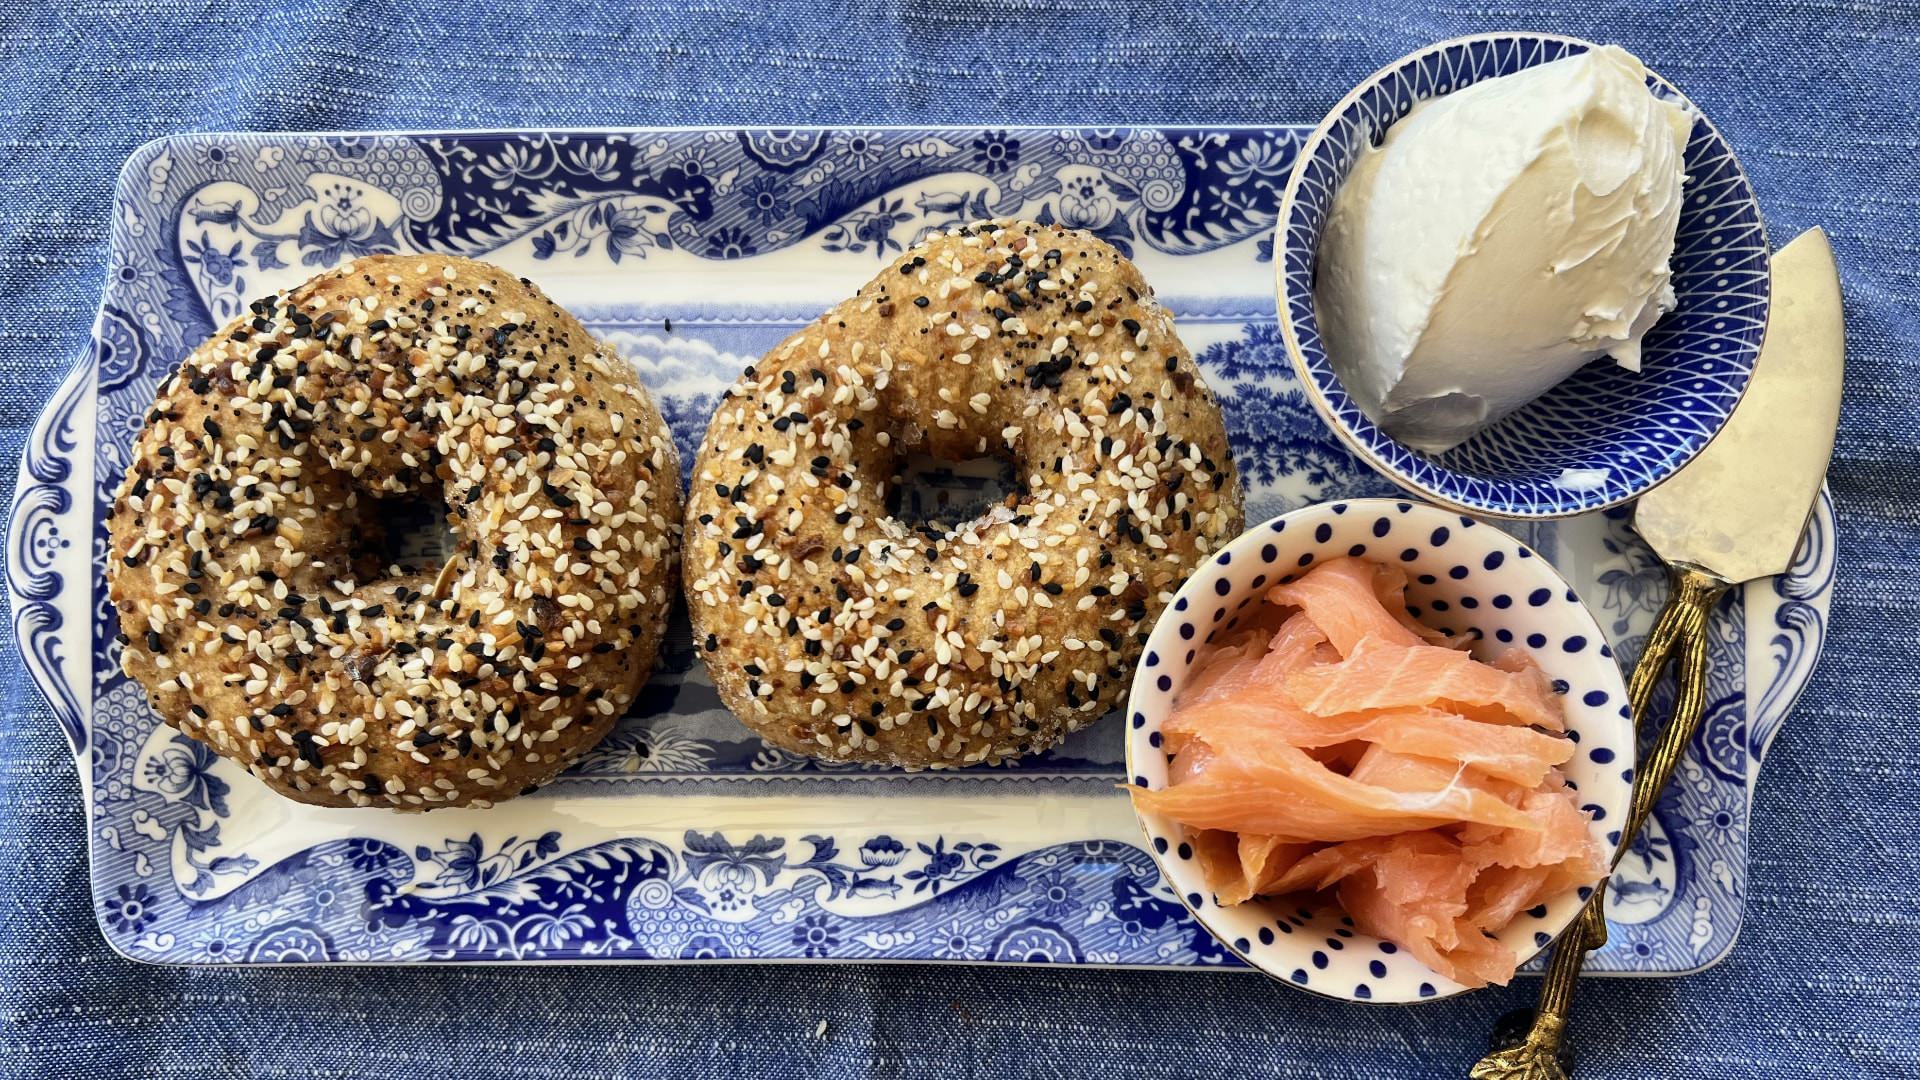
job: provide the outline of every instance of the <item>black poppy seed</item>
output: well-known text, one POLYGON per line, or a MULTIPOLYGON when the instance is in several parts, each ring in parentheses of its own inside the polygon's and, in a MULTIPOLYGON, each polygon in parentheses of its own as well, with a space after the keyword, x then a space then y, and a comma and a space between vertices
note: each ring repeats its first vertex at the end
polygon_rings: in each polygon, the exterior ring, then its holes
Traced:
POLYGON ((325 762, 316 743, 314 735, 310 731, 301 730, 293 733, 292 737, 299 755, 312 767, 316 769, 324 768, 325 762))

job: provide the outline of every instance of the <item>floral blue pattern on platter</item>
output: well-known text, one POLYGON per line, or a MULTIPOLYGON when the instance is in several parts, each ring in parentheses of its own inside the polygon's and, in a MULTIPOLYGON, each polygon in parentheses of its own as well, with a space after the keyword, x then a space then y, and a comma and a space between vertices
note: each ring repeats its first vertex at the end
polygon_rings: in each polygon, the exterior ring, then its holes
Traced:
MULTIPOLYGON (((986 214, 1018 214, 1088 228, 1127 248, 1179 316, 1179 330, 1222 398, 1255 521, 1306 503, 1392 491, 1327 433, 1292 372, 1274 319, 1271 232, 1302 128, 928 129, 398 135, 192 135, 151 143, 126 165, 115 200, 107 286, 92 343, 32 432, 8 529, 6 566, 17 640, 74 749, 88 806, 94 904, 113 947, 147 961, 186 963, 777 959, 892 959, 1187 966, 1234 964, 1161 882, 1123 793, 1122 728, 1111 716, 1047 755, 1007 768, 921 776, 809 762, 763 747, 721 708, 676 614, 661 667, 636 706, 601 747, 543 791, 490 810, 409 815, 318 810, 273 796, 243 771, 161 726, 118 666, 114 618, 100 583, 106 505, 158 380, 252 297, 297 283, 332 261, 375 251, 449 250, 489 259, 534 278, 636 364, 690 459, 715 397, 740 368, 866 280, 884 259, 931 229, 986 214)), ((1673 972, 1709 964, 1729 948, 1740 924, 1749 798, 1761 756, 1810 673, 1822 639, 1833 561, 1832 515, 1823 507, 1793 575, 1743 589, 1715 622, 1713 709, 1701 740, 1616 892, 1614 940, 1593 962, 1605 971, 1673 972)), ((1614 511, 1521 530, 1599 607, 1616 650, 1636 649, 1665 588, 1658 566, 1614 511)), ((981 479, 930 476, 950 507, 981 497, 981 479)))
POLYGON ((1367 416, 1342 388, 1319 333, 1313 293, 1318 242, 1340 185, 1360 153, 1419 101, 1588 50, 1588 43, 1555 36, 1505 33, 1463 38, 1429 47, 1377 72, 1345 98, 1306 142, 1283 205, 1278 258, 1283 328, 1317 407, 1351 447, 1406 489, 1464 512, 1523 518, 1564 516, 1617 505, 1646 492, 1690 461, 1722 427, 1743 393, 1764 335, 1770 287, 1769 250, 1757 202, 1737 159, 1719 132, 1674 87, 1655 76, 1648 80, 1653 93, 1686 106, 1696 117, 1684 160, 1687 182, 1671 263, 1678 305, 1645 337, 1641 369, 1635 373, 1604 359, 1590 363, 1540 397, 1442 455, 1422 454, 1395 441, 1367 416))
MULTIPOLYGON (((1167 786, 1171 759, 1162 746, 1162 727, 1185 686, 1200 648, 1228 638, 1241 622, 1260 613, 1268 588, 1293 581, 1316 563, 1339 556, 1356 556, 1400 567, 1408 576, 1408 611, 1428 626, 1472 641, 1491 658, 1513 647, 1525 650, 1553 682, 1576 753, 1560 770, 1589 816, 1593 838, 1609 852, 1618 846, 1636 761, 1633 724, 1622 673, 1601 627, 1580 597, 1543 557, 1505 532, 1445 509, 1401 499, 1345 499, 1306 507, 1252 527, 1189 577, 1154 629, 1129 694, 1125 734, 1131 784, 1155 790, 1167 786)), ((1336 908, 1318 907, 1294 897, 1223 906, 1213 896, 1183 826, 1159 815, 1141 814, 1142 827, 1175 894, 1241 959, 1279 979, 1328 997, 1382 1004, 1438 1000, 1465 990, 1410 954, 1359 929, 1336 908)), ((1522 913, 1496 936, 1519 957, 1528 959, 1566 928, 1591 893, 1574 889, 1522 913)))

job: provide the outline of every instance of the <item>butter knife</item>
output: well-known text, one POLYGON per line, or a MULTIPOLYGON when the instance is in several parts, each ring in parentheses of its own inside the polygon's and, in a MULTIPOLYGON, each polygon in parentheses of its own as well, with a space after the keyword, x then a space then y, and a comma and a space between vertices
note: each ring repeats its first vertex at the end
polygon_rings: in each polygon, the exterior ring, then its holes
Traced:
MULTIPOLYGON (((1636 502, 1634 528, 1669 568, 1671 590, 1627 686, 1635 724, 1645 731, 1652 692, 1669 662, 1676 667, 1676 699, 1672 718, 1638 768, 1615 862, 1629 849, 1696 733, 1706 707, 1706 649, 1709 618, 1717 601, 1734 585, 1784 572, 1791 563, 1828 466, 1838 422, 1844 359, 1844 325, 1838 275, 1827 234, 1815 227, 1783 247, 1772 259, 1772 297, 1766 336, 1747 391, 1723 431, 1693 462, 1636 502)), ((1493 1050, 1468 1072, 1472 1080, 1566 1080, 1572 1065, 1561 1049, 1577 980, 1588 952, 1606 942, 1604 881, 1554 948, 1530 1028, 1519 1042, 1493 1050)))

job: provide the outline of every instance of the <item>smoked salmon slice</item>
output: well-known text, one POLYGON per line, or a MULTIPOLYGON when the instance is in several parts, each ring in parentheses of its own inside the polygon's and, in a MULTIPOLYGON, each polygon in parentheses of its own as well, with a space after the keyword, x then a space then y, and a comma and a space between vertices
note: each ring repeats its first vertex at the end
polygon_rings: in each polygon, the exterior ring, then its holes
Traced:
POLYGON ((1394 617, 1388 606, 1381 602, 1381 591, 1396 597, 1403 592, 1407 580, 1401 572, 1396 587, 1391 581, 1382 583, 1382 569, 1359 558, 1341 557, 1316 564, 1310 572, 1293 582, 1273 587, 1266 593, 1269 602, 1298 608, 1320 630, 1342 657, 1351 657, 1360 641, 1369 637, 1397 645, 1418 645, 1427 640, 1394 617))
POLYGON ((1137 805, 1150 812, 1163 814, 1189 826, 1273 835, 1292 841, 1340 841, 1407 831, 1443 824, 1471 822, 1522 830, 1538 827, 1533 819, 1470 779, 1427 790, 1404 790, 1367 783, 1343 776, 1281 739, 1253 729, 1222 730, 1217 737, 1189 746, 1178 755, 1184 758, 1202 744, 1212 751, 1205 768, 1159 790, 1133 789, 1137 805))
POLYGON ((1208 733, 1234 727, 1268 731, 1302 749, 1316 749, 1354 742, 1371 743, 1392 751, 1467 765, 1485 775, 1532 787, 1540 783, 1552 769, 1570 759, 1574 746, 1565 738, 1527 728, 1480 723, 1443 710, 1423 708, 1318 716, 1280 702, 1243 691, 1237 695, 1176 709, 1161 726, 1166 748, 1177 753, 1192 738, 1208 739, 1208 733))
POLYGON ((1190 831, 1189 842, 1218 903, 1229 905, 1241 903, 1254 896, 1269 892, 1294 864, 1317 848, 1315 844, 1289 842, 1276 837, 1215 830, 1190 831))
POLYGON ((1465 652, 1434 645, 1401 646, 1375 636, 1359 641, 1354 653, 1338 663, 1301 668, 1288 675, 1286 688, 1292 700, 1303 709, 1321 715, 1379 709, 1461 705, 1496 708, 1511 717, 1513 722, 1559 732, 1565 730, 1564 718, 1552 694, 1526 672, 1507 672, 1478 661, 1465 652))
POLYGON ((1178 697, 1181 703, 1188 707, 1233 694, 1246 687, 1261 659, 1267 654, 1273 635, 1264 631, 1254 630, 1234 642, 1214 647, 1197 657, 1188 681, 1178 697))
POLYGON ((1542 890, 1554 873, 1547 867, 1510 868, 1506 867, 1492 867, 1478 872, 1468 890, 1467 903, 1473 925, 1482 930, 1496 930, 1508 924, 1523 911, 1535 905, 1542 897, 1542 890))
POLYGON ((1331 649, 1324 634, 1304 615, 1294 615, 1271 634, 1255 629, 1234 643, 1219 646, 1197 660, 1195 674, 1178 698, 1182 706, 1190 707, 1236 695, 1250 688, 1271 688, 1279 684, 1289 672, 1339 658, 1339 654, 1331 649))

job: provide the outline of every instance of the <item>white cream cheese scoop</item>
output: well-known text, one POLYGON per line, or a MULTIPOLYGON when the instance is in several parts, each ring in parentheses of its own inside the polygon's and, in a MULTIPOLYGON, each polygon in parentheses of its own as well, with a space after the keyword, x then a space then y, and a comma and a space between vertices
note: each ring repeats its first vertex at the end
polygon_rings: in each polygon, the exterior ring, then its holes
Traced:
POLYGON ((1638 371, 1641 338, 1675 302, 1668 269, 1683 197, 1683 159, 1693 120, 1684 108, 1650 93, 1643 64, 1619 47, 1607 46, 1487 81, 1419 104, 1389 128, 1380 147, 1364 151, 1336 195, 1319 251, 1315 306, 1329 355, 1349 394, 1395 439, 1429 453, 1450 448, 1603 355, 1638 371))

